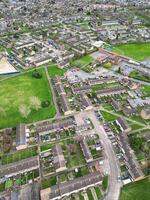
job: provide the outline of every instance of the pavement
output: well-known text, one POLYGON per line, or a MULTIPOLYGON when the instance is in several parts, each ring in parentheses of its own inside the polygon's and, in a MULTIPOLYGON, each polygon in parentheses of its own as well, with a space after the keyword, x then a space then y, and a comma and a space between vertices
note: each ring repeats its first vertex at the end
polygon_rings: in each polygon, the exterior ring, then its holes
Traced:
POLYGON ((55 105, 56 111, 56 117, 60 117, 60 114, 59 109, 57 104, 57 100, 54 90, 52 82, 50 77, 49 76, 48 71, 46 66, 45 69, 45 70, 47 78, 48 79, 50 88, 52 93, 53 101, 55 105))
POLYGON ((118 176, 120 176, 120 170, 118 164, 117 159, 113 150, 112 144, 111 143, 103 127, 98 120, 95 115, 94 111, 84 111, 80 113, 76 115, 75 114, 75 119, 78 119, 77 122, 81 121, 86 118, 90 118, 94 126, 95 132, 100 136, 101 142, 103 146, 105 153, 107 162, 106 160, 105 163, 105 173, 108 174, 109 174, 109 185, 108 192, 105 197, 104 200, 117 200, 119 199, 120 189, 122 185, 121 182, 118 181, 118 176))

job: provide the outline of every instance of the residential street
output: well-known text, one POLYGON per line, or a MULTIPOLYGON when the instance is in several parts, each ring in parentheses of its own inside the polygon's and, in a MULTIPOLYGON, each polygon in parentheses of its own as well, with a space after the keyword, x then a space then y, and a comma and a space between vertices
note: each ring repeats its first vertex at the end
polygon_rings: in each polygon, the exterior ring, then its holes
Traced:
POLYGON ((107 136, 105 131, 100 123, 97 119, 95 115, 94 111, 85 111, 81 113, 76 115, 75 118, 76 120, 77 118, 77 122, 81 121, 86 118, 89 117, 92 122, 94 126, 95 132, 99 135, 105 152, 108 162, 106 171, 103 173, 108 173, 110 176, 109 181, 109 185, 108 192, 105 198, 103 199, 108 200, 117 200, 119 197, 121 185, 121 182, 118 181, 118 176, 120 175, 116 157, 115 156, 111 143, 108 137, 107 136))

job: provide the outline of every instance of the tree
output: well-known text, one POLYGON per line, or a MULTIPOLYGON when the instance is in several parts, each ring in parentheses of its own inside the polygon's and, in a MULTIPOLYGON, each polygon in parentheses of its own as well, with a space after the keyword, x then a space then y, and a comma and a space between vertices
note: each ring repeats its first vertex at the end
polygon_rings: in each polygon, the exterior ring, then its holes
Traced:
POLYGON ((74 154, 75 153, 77 148, 75 144, 69 144, 68 148, 71 154, 74 154))
POLYGON ((35 96, 31 96, 33 97, 30 97, 30 104, 33 109, 38 110, 41 108, 41 102, 39 98, 35 96))
POLYGON ((79 135, 76 135, 74 139, 76 140, 74 141, 81 142, 83 140, 83 136, 79 135))
POLYGON ((42 74, 41 74, 35 69, 32 73, 32 77, 39 79, 43 78, 42 77, 42 74))
POLYGON ((133 135, 135 136, 131 136, 130 139, 130 143, 132 148, 136 151, 137 151, 141 150, 144 140, 145 139, 137 135, 133 135))
POLYGON ((31 111, 29 107, 24 104, 22 104, 21 106, 20 104, 19 111, 20 113, 23 118, 27 118, 31 111))
POLYGON ((121 67, 118 68, 118 73, 121 73, 121 67))

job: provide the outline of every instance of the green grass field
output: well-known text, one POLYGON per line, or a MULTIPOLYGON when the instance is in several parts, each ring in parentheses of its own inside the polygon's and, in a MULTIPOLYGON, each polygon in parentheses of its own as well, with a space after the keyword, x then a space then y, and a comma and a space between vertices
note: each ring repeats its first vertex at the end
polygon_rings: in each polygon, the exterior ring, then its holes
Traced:
POLYGON ((84 56, 79 59, 74 60, 70 63, 73 65, 77 67, 81 68, 87 65, 88 65, 94 61, 94 58, 92 56, 88 55, 84 56))
POLYGON ((65 72, 65 70, 63 69, 58 68, 57 65, 52 65, 48 67, 48 73, 50 77, 59 76, 63 76, 65 72))
POLYGON ((114 121, 117 119, 117 116, 114 115, 108 112, 104 111, 100 111, 104 119, 105 120, 109 122, 114 121))
POLYGON ((3 53, 5 51, 3 47, 0 46, 0 53, 3 53))
POLYGON ((137 60, 141 61, 146 59, 146 58, 150 57, 150 43, 134 43, 130 44, 123 44, 115 46, 115 48, 113 50, 114 52, 130 57, 136 60, 137 60))
POLYGON ((149 82, 150 82, 150 77, 149 76, 145 76, 140 73, 136 71, 132 71, 129 76, 130 77, 135 79, 144 81, 149 82))
POLYGON ((41 181, 41 185, 42 189, 44 189, 50 187, 54 185, 56 185, 57 181, 56 176, 55 176, 53 177, 52 177, 48 179, 44 179, 41 181))
POLYGON ((148 85, 143 85, 142 90, 144 92, 145 96, 150 97, 150 86, 148 85))
POLYGON ((30 148, 23 151, 18 151, 15 153, 7 155, 3 155, 1 161, 2 165, 7 164, 8 164, 19 161, 24 159, 29 158, 33 156, 36 156, 37 154, 37 148, 35 147, 31 148, 30 148))
POLYGON ((142 180, 138 181, 134 183, 131 183, 123 187, 121 191, 120 200, 149 200, 150 198, 150 177, 146 178, 142 180))
POLYGON ((4 110, 4 116, 0 114, 0 128, 9 127, 15 126, 20 123, 28 123, 54 117, 55 113, 55 108, 53 103, 52 96, 47 78, 44 69, 40 69, 39 71, 42 75, 42 79, 37 79, 32 77, 32 72, 30 72, 10 78, 6 80, 1 81, 0 84, 0 108, 4 110), (41 108, 37 111, 36 111, 32 109, 31 112, 26 119, 21 116, 19 110, 19 106, 23 104, 29 106, 29 98, 33 96, 37 96, 41 101, 45 100, 49 100, 50 102, 50 106, 46 108, 41 108))

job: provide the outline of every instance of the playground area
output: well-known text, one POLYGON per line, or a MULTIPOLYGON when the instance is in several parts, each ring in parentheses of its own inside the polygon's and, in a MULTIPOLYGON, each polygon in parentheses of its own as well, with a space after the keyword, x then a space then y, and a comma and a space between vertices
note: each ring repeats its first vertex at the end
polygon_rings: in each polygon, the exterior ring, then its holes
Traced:
POLYGON ((14 73, 18 72, 17 71, 10 63, 6 55, 0 54, 0 75, 9 74, 14 73))

